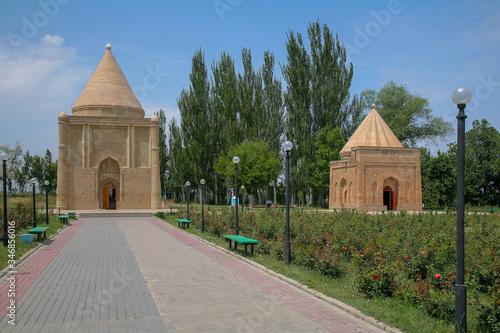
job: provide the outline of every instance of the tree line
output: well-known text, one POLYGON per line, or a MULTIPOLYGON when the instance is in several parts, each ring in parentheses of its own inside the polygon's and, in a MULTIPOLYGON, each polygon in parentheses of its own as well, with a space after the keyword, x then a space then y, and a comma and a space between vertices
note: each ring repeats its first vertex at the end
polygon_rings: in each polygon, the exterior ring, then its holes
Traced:
POLYGON ((350 89, 354 73, 353 64, 347 62, 345 47, 327 25, 317 21, 309 24, 307 31, 308 44, 301 33, 290 30, 286 35, 286 60, 279 65, 283 82, 278 78, 276 59, 271 51, 264 52, 262 64, 258 69, 253 66, 251 49, 241 48, 242 73, 236 71, 234 58, 225 52, 208 66, 203 50, 199 49, 194 53, 188 87, 182 90, 177 100, 181 120, 173 118, 167 123, 163 109, 156 113, 163 122, 160 137, 165 148, 161 160, 165 161, 162 188, 163 195, 179 200, 185 200, 185 182, 189 181, 199 192, 201 178, 206 180, 210 201, 216 204, 230 201, 234 185, 234 156, 240 156, 239 184, 250 199, 281 201, 282 193, 284 153, 281 146, 286 139, 293 143, 290 160, 292 201, 304 200, 306 204, 326 205, 329 183, 329 163, 339 158, 339 152, 361 122, 372 103, 377 103, 377 109, 405 146, 413 147, 422 142, 433 142, 445 138, 452 130, 451 125, 439 117, 433 116, 427 98, 408 92, 405 86, 389 81, 380 91, 366 90, 359 94, 351 94, 350 89))
MULTIPOLYGON (((22 193, 31 191, 32 187, 30 180, 36 178, 38 188, 42 188, 44 181, 49 180, 48 188, 49 193, 55 193, 57 186, 57 161, 52 161, 52 153, 47 148, 45 155, 31 155, 28 149, 23 155, 23 149, 18 141, 12 148, 10 144, 0 145, 0 150, 5 152, 8 156, 7 165, 6 180, 3 179, 3 172, 0 172, 0 177, 2 181, 6 181, 7 189, 9 193, 17 192, 22 193)), ((44 190, 46 185, 43 185, 44 190)))

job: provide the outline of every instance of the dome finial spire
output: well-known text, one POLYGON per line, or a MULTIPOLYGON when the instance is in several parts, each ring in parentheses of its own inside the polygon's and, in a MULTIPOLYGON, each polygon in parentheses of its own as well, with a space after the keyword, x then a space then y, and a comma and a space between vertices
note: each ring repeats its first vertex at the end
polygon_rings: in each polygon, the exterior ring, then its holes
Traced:
POLYGON ((109 51, 111 51, 112 47, 110 43, 109 42, 106 46, 106 49, 109 51))
POLYGON ((372 108, 375 108, 376 105, 374 104, 376 103, 372 103, 372 108))

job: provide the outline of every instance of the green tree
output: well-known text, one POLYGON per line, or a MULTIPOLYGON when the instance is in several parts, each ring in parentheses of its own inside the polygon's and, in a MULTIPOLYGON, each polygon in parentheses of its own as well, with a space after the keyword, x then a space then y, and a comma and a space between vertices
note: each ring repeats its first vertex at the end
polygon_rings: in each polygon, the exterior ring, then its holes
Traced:
POLYGON ((320 192, 320 198, 324 198, 324 195, 328 192, 330 181, 330 161, 340 160, 340 156, 339 154, 345 143, 340 131, 340 127, 333 128, 326 126, 320 130, 320 132, 315 141, 315 153, 311 168, 313 170, 312 179, 312 186, 320 192))
POLYGON ((183 89, 177 102, 181 116, 181 132, 185 149, 185 153, 187 174, 193 185, 196 184, 201 188, 199 181, 203 178, 207 178, 212 174, 213 166, 212 142, 211 131, 207 128, 210 118, 210 85, 207 68, 205 63, 204 54, 200 49, 195 52, 192 61, 192 68, 190 76, 190 86, 188 90, 183 89))
POLYGON ((173 193, 174 200, 177 198, 175 193, 180 193, 183 185, 188 178, 185 165, 186 165, 185 151, 183 145, 181 131, 175 118, 172 118, 168 126, 168 145, 167 168, 168 172, 167 179, 167 186, 173 193))
POLYGON ((235 173, 235 166, 232 160, 237 155, 240 159, 238 166, 238 186, 243 185, 248 194, 250 203, 252 205, 254 196, 259 188, 261 189, 268 185, 272 180, 277 178, 281 170, 281 161, 270 152, 270 147, 265 143, 260 141, 258 142, 246 142, 232 147, 226 154, 219 157, 216 162, 215 167, 215 171, 219 174, 224 177, 226 181, 234 187, 235 173))
POLYGON ((365 90, 363 93, 365 101, 371 101, 370 104, 366 103, 367 108, 372 103, 376 103, 376 109, 403 145, 407 147, 415 147, 417 143, 423 141, 436 144, 438 140, 444 140, 453 130, 451 123, 445 121, 440 117, 433 116, 432 111, 429 107, 428 99, 408 92, 405 85, 400 85, 390 80, 384 87, 377 92, 374 90, 365 90))
POLYGON ((453 145, 450 145, 447 152, 438 151, 437 156, 433 157, 428 149, 424 148, 421 148, 421 167, 422 189, 422 199, 426 206, 441 207, 456 205, 456 153, 454 152, 453 145))
POLYGON ((466 156, 465 189, 466 202, 476 205, 498 205, 500 201, 500 134, 486 119, 480 120, 473 120, 472 127, 466 134, 466 156))
MULTIPOLYGON (((8 156, 7 165, 6 176, 6 184, 8 188, 8 192, 12 192, 13 187, 13 183, 16 179, 20 171, 22 164, 22 155, 23 155, 21 146, 18 141, 12 149, 10 144, 0 145, 0 150, 5 152, 8 156)), ((0 177, 4 182, 3 175, 3 171, 0 175, 0 177)))
POLYGON ((167 172, 166 170, 167 166, 167 138, 166 134, 167 128, 166 129, 167 123, 167 119, 164 110, 161 109, 154 113, 159 119, 159 154, 160 174, 160 178, 161 194, 164 198, 166 194, 166 190, 167 180, 166 182, 167 172))
POLYGON ((314 171, 310 162, 314 160, 315 150, 314 143, 321 129, 326 126, 339 127, 342 133, 348 134, 352 132, 353 124, 359 121, 359 115, 362 109, 357 95, 350 101, 349 91, 353 74, 353 64, 347 64, 345 47, 339 42, 337 34, 335 37, 326 24, 315 22, 308 25, 308 36, 310 43, 310 56, 306 49, 301 34, 290 31, 287 35, 287 60, 282 67, 282 74, 287 86, 284 96, 286 111, 286 137, 294 143, 294 151, 291 158, 292 165, 296 166, 292 171, 292 186, 298 189, 308 190, 307 199, 309 205, 312 200, 312 175, 314 171))

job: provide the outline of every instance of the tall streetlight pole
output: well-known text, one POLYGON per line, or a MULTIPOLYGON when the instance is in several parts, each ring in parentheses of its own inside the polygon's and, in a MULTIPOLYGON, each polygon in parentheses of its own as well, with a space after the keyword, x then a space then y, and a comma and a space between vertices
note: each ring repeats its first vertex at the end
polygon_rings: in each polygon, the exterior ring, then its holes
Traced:
POLYGON ((464 206, 465 204, 464 193, 465 155, 465 120, 467 117, 464 111, 467 103, 471 100, 472 93, 467 87, 462 87, 454 90, 452 94, 452 99, 459 110, 457 117, 457 208, 457 278, 455 288, 455 332, 465 333, 467 331, 466 296, 465 273, 465 245, 464 222, 464 206))
POLYGON ((36 188, 35 188, 37 180, 36 178, 32 178, 30 181, 32 185, 33 199, 33 228, 35 228, 37 227, 36 214, 36 203, 35 192, 36 188))
POLYGON ((46 180, 44 182, 45 187, 46 201, 46 224, 49 224, 48 206, 48 188, 49 182, 50 181, 46 180))
POLYGON ((204 230, 204 204, 205 198, 204 200, 205 190, 205 183, 206 183, 204 179, 201 179, 200 182, 202 186, 201 201, 202 206, 201 217, 201 231, 203 234, 204 230))
POLYGON ((0 155, 3 162, 3 195, 3 244, 4 246, 8 246, 7 220, 7 189, 6 168, 7 164, 8 156, 4 151, 0 155))
POLYGON ((245 194, 244 189, 245 189, 244 185, 241 185, 242 201, 242 212, 241 212, 243 216, 244 205, 245 203, 244 192, 245 194))
POLYGON ((293 147, 293 144, 289 141, 285 141, 283 144, 283 148, 286 152, 286 230, 285 253, 285 264, 288 265, 290 264, 291 253, 290 234, 290 223, 289 219, 290 219, 289 213, 290 209, 290 195, 289 191, 290 175, 289 161, 290 157, 290 151, 293 147))
POLYGON ((186 185, 187 199, 187 215, 186 219, 189 220, 189 190, 190 182, 188 181, 184 184, 186 185))
POLYGON ((236 157, 233 157, 233 162, 235 165, 235 235, 239 235, 238 213, 238 163, 240 162, 240 158, 238 156, 234 156, 236 157))

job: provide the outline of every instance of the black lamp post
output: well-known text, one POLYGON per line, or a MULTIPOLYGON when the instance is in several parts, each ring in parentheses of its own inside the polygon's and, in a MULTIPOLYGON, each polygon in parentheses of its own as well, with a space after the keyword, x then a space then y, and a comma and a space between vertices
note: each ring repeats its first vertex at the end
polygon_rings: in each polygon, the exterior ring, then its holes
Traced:
POLYGON ((46 201, 46 224, 49 224, 48 206, 48 188, 49 182, 50 181, 46 180, 44 182, 45 187, 46 201))
POLYGON ((290 179, 290 171, 289 167, 290 151, 294 145, 289 141, 285 141, 283 144, 283 148, 286 152, 286 230, 285 253, 285 264, 288 265, 290 264, 291 251, 290 236, 290 224, 289 220, 290 202, 289 184, 290 182, 289 177, 290 179))
POLYGON ((458 124, 457 125, 457 279, 455 287, 455 328, 456 332, 467 332, 465 271, 464 262, 465 250, 464 219, 464 207, 465 203, 464 194, 465 153, 465 120, 466 116, 464 110, 467 104, 471 99, 472 93, 468 88, 462 87, 454 90, 452 94, 452 99, 459 110, 457 117, 458 124))
POLYGON ((236 157, 233 157, 233 162, 235 165, 235 235, 239 235, 238 213, 238 163, 240 162, 240 158, 238 156, 234 156, 236 157))
POLYGON ((190 183, 188 180, 185 184, 186 185, 187 199, 187 215, 186 219, 189 220, 189 195, 190 197, 189 193, 189 189, 190 183))
POLYGON ((7 220, 7 190, 6 169, 8 156, 6 153, 2 152, 0 155, 3 162, 3 194, 3 245, 6 246, 8 245, 7 220))
POLYGON ((205 198, 204 200, 205 190, 205 185, 206 181, 203 179, 201 179, 200 182, 202 186, 201 201, 202 208, 201 215, 201 231, 203 234, 204 230, 204 204, 205 198))
POLYGON ((37 181, 36 178, 32 178, 30 181, 32 185, 33 199, 33 228, 35 228, 37 227, 36 214, 36 203, 35 199, 36 181, 37 181))
POLYGON ((244 205, 245 203, 244 192, 245 194, 244 189, 245 189, 244 185, 241 185, 242 201, 242 214, 243 216, 244 205))

